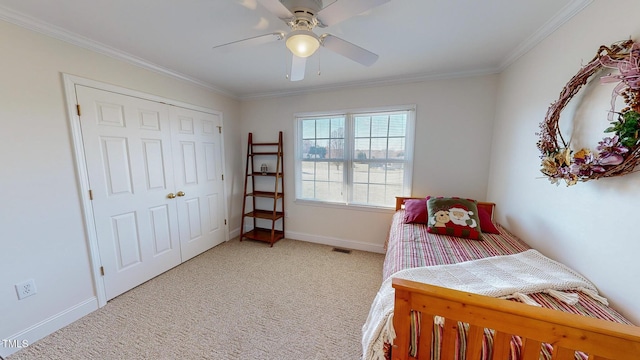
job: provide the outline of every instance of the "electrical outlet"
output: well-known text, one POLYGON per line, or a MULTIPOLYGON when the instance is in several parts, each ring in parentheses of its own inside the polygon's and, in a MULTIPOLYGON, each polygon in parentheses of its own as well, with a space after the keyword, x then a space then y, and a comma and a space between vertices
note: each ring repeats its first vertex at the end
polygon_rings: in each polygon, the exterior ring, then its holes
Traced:
POLYGON ((22 300, 23 299, 30 296, 35 295, 37 291, 36 287, 35 282, 32 278, 28 280, 23 282, 15 285, 16 291, 17 291, 18 299, 22 300))

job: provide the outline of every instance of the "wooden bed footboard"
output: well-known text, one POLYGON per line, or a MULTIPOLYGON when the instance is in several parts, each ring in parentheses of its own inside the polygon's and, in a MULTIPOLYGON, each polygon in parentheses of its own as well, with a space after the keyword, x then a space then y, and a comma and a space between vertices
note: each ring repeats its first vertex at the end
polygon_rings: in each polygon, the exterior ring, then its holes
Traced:
POLYGON ((575 360, 575 350, 588 354, 588 360, 619 360, 640 359, 640 327, 616 323, 607 321, 480 295, 458 291, 402 279, 393 278, 393 285, 395 292, 395 304, 393 320, 396 336, 392 351, 392 360, 416 359, 409 356, 411 310, 421 311, 421 333, 418 348, 418 359, 430 359, 434 316, 445 318, 442 330, 441 360, 451 360, 456 358, 456 342, 458 321, 469 324, 466 349, 466 359, 481 359, 484 329, 491 329, 495 331, 493 341, 492 360, 508 360, 512 335, 518 335, 522 338, 521 360, 539 360, 542 343, 552 344, 553 348, 552 360, 575 360))

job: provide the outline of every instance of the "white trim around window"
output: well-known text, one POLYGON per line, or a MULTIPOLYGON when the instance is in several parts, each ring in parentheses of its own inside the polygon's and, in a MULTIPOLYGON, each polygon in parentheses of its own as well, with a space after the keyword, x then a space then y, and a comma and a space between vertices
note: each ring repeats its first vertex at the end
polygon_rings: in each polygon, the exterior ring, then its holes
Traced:
POLYGON ((295 202, 307 202, 317 204, 382 208, 395 207, 395 196, 407 196, 411 194, 416 105, 397 106, 319 113, 303 113, 295 114, 295 202))

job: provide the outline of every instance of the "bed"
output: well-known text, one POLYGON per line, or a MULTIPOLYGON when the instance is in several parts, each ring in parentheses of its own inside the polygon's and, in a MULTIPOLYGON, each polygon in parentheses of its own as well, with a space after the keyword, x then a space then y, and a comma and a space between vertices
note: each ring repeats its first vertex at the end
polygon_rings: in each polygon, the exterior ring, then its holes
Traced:
POLYGON ((363 328, 363 359, 519 359, 523 360, 544 359, 590 360, 615 359, 640 359, 640 330, 608 305, 606 300, 599 295, 595 286, 567 267, 543 256, 492 220, 495 203, 477 203, 478 212, 485 212, 497 233, 482 233, 482 241, 429 233, 426 224, 406 224, 403 204, 412 198, 397 198, 397 204, 386 246, 387 252, 383 269, 383 284, 371 307, 369 317, 363 328), (504 280, 499 277, 510 278, 517 290, 508 287, 497 292, 487 282, 504 280), (539 271, 541 276, 531 281, 536 287, 524 289, 517 282, 539 271))

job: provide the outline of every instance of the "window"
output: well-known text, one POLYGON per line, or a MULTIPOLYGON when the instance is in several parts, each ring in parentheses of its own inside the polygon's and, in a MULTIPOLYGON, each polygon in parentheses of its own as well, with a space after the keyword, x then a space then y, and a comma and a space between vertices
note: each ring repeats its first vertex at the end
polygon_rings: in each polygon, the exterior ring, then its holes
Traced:
POLYGON ((395 207, 395 196, 408 196, 411 192, 411 184, 414 118, 415 109, 406 107, 400 109, 373 111, 364 111, 326 115, 305 114, 296 116, 296 200, 315 201, 327 203, 383 207, 395 207))

